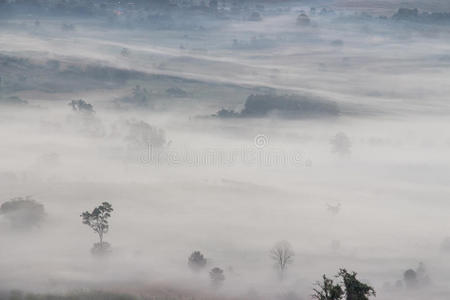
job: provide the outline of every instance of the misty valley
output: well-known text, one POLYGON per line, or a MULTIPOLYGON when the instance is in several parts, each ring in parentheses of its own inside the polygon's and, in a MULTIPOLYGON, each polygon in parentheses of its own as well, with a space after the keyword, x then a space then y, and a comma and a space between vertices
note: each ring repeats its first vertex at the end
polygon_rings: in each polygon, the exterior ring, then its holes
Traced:
POLYGON ((145 0, 123 1, 101 0, 0 0, 0 300, 179 300, 183 299, 250 300, 433 300, 450 299, 450 122, 450 3, 444 0, 277 0, 145 0))

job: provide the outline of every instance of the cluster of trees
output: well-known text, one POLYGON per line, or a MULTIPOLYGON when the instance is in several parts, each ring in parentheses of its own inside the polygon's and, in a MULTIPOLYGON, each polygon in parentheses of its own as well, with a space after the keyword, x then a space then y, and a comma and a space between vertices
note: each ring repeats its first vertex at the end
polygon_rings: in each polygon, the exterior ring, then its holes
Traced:
POLYGON ((8 0, 0 0, 0 13, 15 13, 22 14, 20 13, 35 14, 59 14, 82 15, 82 16, 93 15, 100 10, 102 1, 88 0, 76 0, 72 1, 58 0, 16 0, 12 1, 8 0))
MULTIPOLYGON (((160 148, 167 144, 164 130, 152 126, 146 122, 141 120, 130 119, 128 120, 114 123, 111 130, 111 135, 121 137, 127 145, 128 149, 141 149, 150 146, 156 148, 160 148)), ((70 101, 68 104, 72 109, 75 114, 68 117, 69 123, 85 135, 97 137, 101 137, 105 136, 107 130, 99 118, 95 116, 94 106, 82 99, 70 101)), ((138 85, 134 90, 133 94, 136 101, 144 102, 147 97, 148 93, 146 89, 142 89, 138 85)))
POLYGON ((38 227, 44 220, 46 215, 45 210, 43 205, 32 198, 32 196, 27 196, 25 197, 17 197, 3 203, 0 207, 0 215, 3 215, 9 222, 11 226, 15 229, 23 229, 28 230, 34 227, 38 227))
POLYGON ((335 278, 341 281, 336 283, 333 279, 329 278, 325 275, 322 276, 322 281, 316 282, 316 288, 314 288, 313 299, 322 300, 339 300, 343 299, 348 300, 368 300, 372 296, 376 296, 376 292, 371 286, 367 284, 362 282, 356 278, 357 274, 356 272, 349 272, 345 269, 340 269, 338 273, 335 278))
MULTIPOLYGON (((204 270, 207 265, 208 262, 204 255, 199 251, 195 251, 191 253, 191 254, 188 258, 188 265, 189 267, 192 271, 197 273, 203 270, 204 270)), ((211 281, 211 285, 216 288, 220 287, 222 285, 226 278, 223 269, 222 269, 218 267, 213 267, 209 272, 209 276, 211 281)))
POLYGON ((336 102, 313 98, 305 95, 276 95, 266 94, 264 95, 250 95, 245 102, 243 111, 237 112, 233 110, 222 109, 212 116, 223 118, 237 117, 246 118, 257 118, 271 116, 277 116, 289 118, 301 118, 324 117, 335 117, 339 115, 339 109, 336 102))
POLYGON ((82 134, 92 137, 102 137, 106 134, 106 130, 101 120, 95 115, 95 111, 93 105, 89 103, 82 99, 77 100, 73 100, 68 103, 74 113, 73 115, 68 116, 67 120, 71 126, 77 130, 82 134))
MULTIPOLYGON (((313 298, 320 300, 341 300, 345 294, 347 300, 367 300, 371 295, 375 296, 375 292, 373 288, 366 284, 359 281, 356 277, 356 272, 349 273, 345 269, 341 269, 336 277, 342 279, 342 285, 337 283, 323 275, 323 282, 316 282, 317 288, 314 289, 313 298)), ((14 228, 24 228, 29 229, 40 224, 43 220, 45 216, 44 206, 29 196, 24 198, 14 198, 4 203, 0 207, 0 215, 4 215, 10 222, 14 228)), ((111 245, 104 240, 104 236, 109 232, 109 220, 114 209, 110 203, 105 201, 90 211, 85 211, 81 213, 82 223, 88 226, 97 235, 99 240, 93 246, 91 250, 92 254, 97 255, 105 255, 111 251, 111 245)), ((290 244, 285 241, 278 242, 270 251, 269 255, 272 260, 281 280, 285 279, 285 274, 289 266, 293 263, 295 254, 290 244)), ((208 264, 207 258, 199 251, 194 251, 188 258, 188 266, 194 272, 200 272, 206 268, 208 264)), ((219 288, 224 282, 226 278, 224 270, 217 266, 210 269, 209 276, 212 287, 219 288)), ((413 271, 409 270, 405 272, 405 280, 409 280, 410 283, 418 277, 412 274, 413 271)), ((424 268, 419 266, 418 272, 424 268)))
POLYGON ((450 22, 450 12, 429 12, 425 11, 421 12, 416 8, 412 9, 408 8, 399 8, 397 12, 391 18, 396 21, 408 21, 428 23, 449 24, 450 22))
POLYGON ((215 13, 227 10, 234 13, 254 7, 260 9, 264 6, 260 4, 255 6, 254 1, 246 0, 203 0, 199 1, 195 0, 135 0, 132 2, 127 2, 103 0, 73 0, 69 1, 65 0, 0 0, 0 11, 12 13, 31 13, 87 16, 102 15, 108 13, 122 14, 127 12, 141 10, 166 10, 183 9, 198 10, 215 13))
POLYGON ((403 272, 403 278, 398 280, 393 284, 389 282, 385 283, 384 288, 387 292, 397 291, 401 290, 405 288, 411 290, 417 289, 429 285, 431 281, 427 273, 426 268, 424 263, 420 262, 416 268, 409 268, 403 272))
MULTIPOLYGON (((46 215, 44 205, 32 198, 32 196, 27 196, 25 197, 17 197, 3 203, 0 207, 0 216, 4 216, 9 222, 13 229, 30 230, 35 227, 39 227, 45 219, 46 215)), ((112 205, 106 201, 101 204, 90 212, 86 211, 81 214, 82 223, 87 225, 99 236, 99 242, 94 244, 92 251, 95 254, 103 254, 110 250, 110 244, 104 241, 104 236, 109 230, 109 219, 113 210, 112 205)))
MULTIPOLYGON (((340 269, 338 273, 335 277, 336 281, 323 274, 322 281, 316 282, 316 286, 313 290, 312 298, 319 300, 369 300, 369 298, 376 295, 374 288, 367 284, 357 279, 357 272, 349 272, 345 269, 340 269)), ((283 279, 288 266, 293 262, 294 253, 289 243, 285 241, 277 243, 270 252, 270 258, 275 262, 275 266, 280 275, 280 279, 283 279)), ((194 272, 198 272, 204 269, 207 264, 207 260, 200 251, 195 251, 188 257, 188 265, 194 272)), ((225 280, 224 272, 220 267, 215 267, 210 270, 209 274, 212 286, 216 288, 221 286, 225 280)))

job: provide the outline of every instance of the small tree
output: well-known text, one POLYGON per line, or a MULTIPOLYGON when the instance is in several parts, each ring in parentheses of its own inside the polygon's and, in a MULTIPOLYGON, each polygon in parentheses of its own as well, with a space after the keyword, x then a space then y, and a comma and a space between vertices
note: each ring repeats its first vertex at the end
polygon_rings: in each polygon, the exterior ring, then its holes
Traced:
POLYGON ((223 283, 225 279, 224 271, 220 268, 216 267, 212 269, 211 269, 210 273, 209 273, 211 281, 212 286, 218 288, 216 287, 220 287, 223 283))
POLYGON ((412 269, 409 269, 404 272, 403 277, 405 283, 407 288, 414 288, 418 286, 418 279, 417 272, 412 269))
POLYGON ((326 277, 326 275, 323 275, 323 282, 317 282, 316 284, 317 288, 313 289, 314 290, 314 294, 312 296, 313 299, 322 300, 340 300, 344 297, 344 292, 342 288, 339 284, 334 284, 333 280, 326 277))
POLYGON ((289 265, 293 263, 294 253, 292 249, 290 244, 286 241, 283 241, 279 242, 274 246, 270 252, 270 256, 275 263, 275 267, 278 269, 280 276, 281 280, 282 279, 284 278, 284 274, 287 269, 289 265))
POLYGON ((347 272, 346 269, 340 269, 338 275, 342 280, 345 287, 346 296, 346 300, 369 300, 369 296, 376 296, 375 290, 370 286, 366 284, 359 281, 356 277, 357 273, 354 272, 350 273, 347 272))
POLYGON ((205 267, 207 263, 207 259, 204 256, 200 251, 195 251, 189 256, 188 261, 188 265, 192 270, 197 272, 204 268, 205 267))
MULTIPOLYGON (((109 225, 108 220, 111 215, 110 213, 113 211, 112 205, 108 202, 104 202, 99 206, 97 207, 91 212, 86 211, 81 214, 82 219, 82 223, 87 225, 92 228, 94 232, 98 234, 100 242, 99 241, 98 248, 101 250, 105 249, 108 244, 103 241, 103 236, 107 233, 109 229, 109 225)), ((94 245, 94 249, 98 246, 94 245)))

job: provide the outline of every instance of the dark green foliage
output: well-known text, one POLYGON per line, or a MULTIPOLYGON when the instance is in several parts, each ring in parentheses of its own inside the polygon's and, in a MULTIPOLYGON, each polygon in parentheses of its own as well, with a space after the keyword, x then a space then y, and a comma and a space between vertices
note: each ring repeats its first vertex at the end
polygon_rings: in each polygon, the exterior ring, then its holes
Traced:
POLYGON ((108 220, 110 218, 111 214, 110 214, 113 210, 112 206, 109 202, 104 202, 99 206, 97 207, 91 212, 86 211, 81 214, 82 219, 82 223, 87 225, 92 228, 94 232, 95 232, 99 235, 100 243, 100 247, 104 247, 103 235, 107 233, 109 229, 109 225, 108 220))
POLYGON ((194 271, 199 271, 205 267, 207 263, 207 259, 204 256, 200 251, 194 251, 189 257, 188 262, 188 266, 194 271))
POLYGON ((10 222, 11 226, 18 229, 29 229, 33 227, 38 226, 42 222, 45 217, 45 213, 44 206, 31 198, 30 196, 24 197, 26 198, 20 197, 14 198, 9 201, 3 203, 0 207, 0 215, 4 215, 10 222))
POLYGON ((340 269, 338 276, 342 279, 345 289, 346 296, 346 300, 368 300, 370 296, 376 296, 375 290, 370 286, 366 284, 359 281, 356 277, 357 273, 353 272, 349 273, 346 269, 340 269))
POLYGON ((335 284, 332 279, 327 278, 326 275, 323 275, 323 282, 316 282, 317 288, 314 289, 314 294, 311 296, 315 299, 320 300, 339 300, 343 298, 344 294, 344 292, 342 288, 339 284, 335 284))

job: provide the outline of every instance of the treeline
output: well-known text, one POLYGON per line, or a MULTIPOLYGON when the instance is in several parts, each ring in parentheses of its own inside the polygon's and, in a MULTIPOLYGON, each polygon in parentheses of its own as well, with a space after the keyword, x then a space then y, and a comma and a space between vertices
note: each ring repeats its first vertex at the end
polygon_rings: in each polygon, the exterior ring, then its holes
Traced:
MULTIPOLYGON (((232 10, 273 2, 261 0, 173 0, 144 0, 124 1, 102 0, 9 0, 0 0, 0 14, 22 13, 27 14, 49 14, 86 16, 90 16, 106 14, 112 12, 118 14, 124 13, 129 10, 140 10, 190 8, 199 8, 209 10, 214 12, 222 8, 229 8, 232 10)), ((290 2, 281 0, 278 2, 290 2)))
POLYGON ((428 23, 449 24, 450 22, 450 12, 436 12, 420 11, 416 8, 412 9, 406 8, 400 8, 392 17, 393 20, 402 21, 408 21, 428 23))
POLYGON ((329 117, 338 117, 340 113, 339 108, 336 102, 305 95, 278 95, 266 94, 260 95, 250 95, 245 102, 244 107, 240 112, 223 108, 212 116, 214 117, 225 118, 259 118, 271 116, 276 116, 293 119, 302 118, 329 117))

